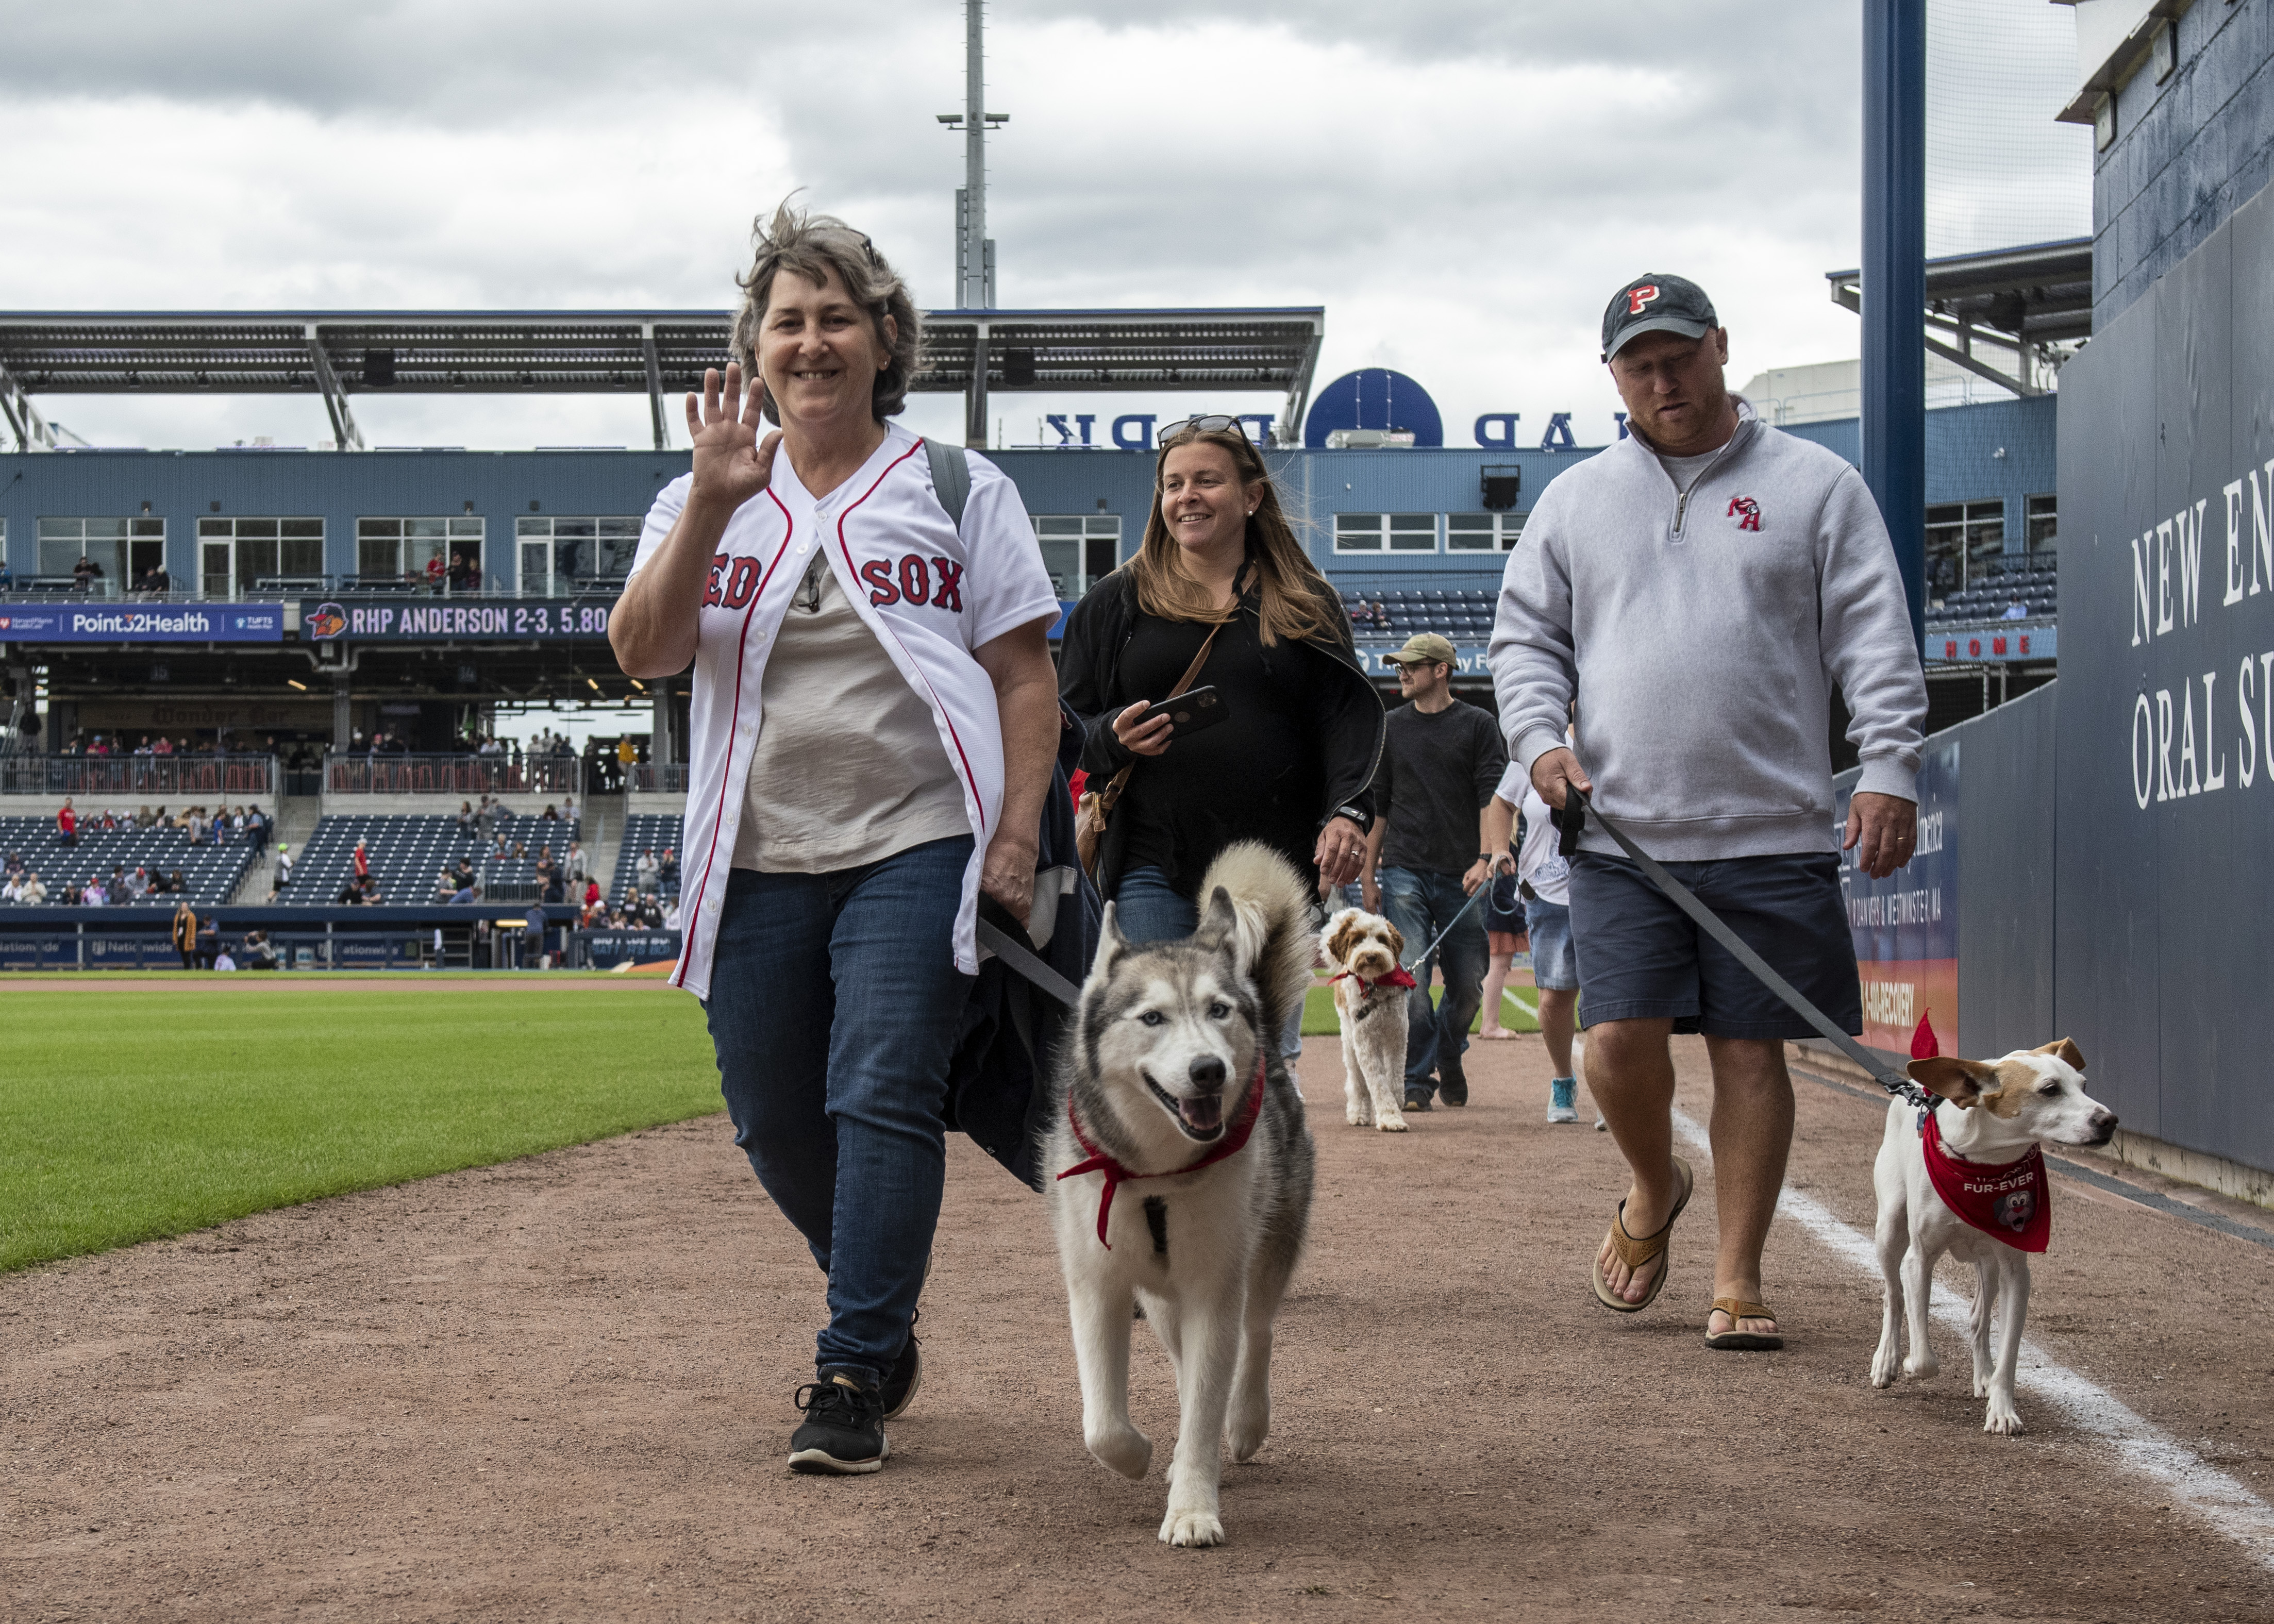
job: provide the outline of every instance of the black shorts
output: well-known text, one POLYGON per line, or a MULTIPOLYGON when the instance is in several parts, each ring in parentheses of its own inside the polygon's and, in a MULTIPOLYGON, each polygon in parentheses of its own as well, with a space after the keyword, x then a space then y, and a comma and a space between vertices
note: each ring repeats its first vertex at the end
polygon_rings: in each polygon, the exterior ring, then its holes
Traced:
MULTIPOLYGON (((1819 1035, 1695 923, 1628 858, 1583 852, 1571 860, 1570 907, 1580 984, 1579 1019, 1585 1026, 1620 1019, 1672 1018, 1675 1032, 1744 1039, 1789 1040, 1819 1035)), ((1859 978, 1840 883, 1840 858, 1823 853, 1666 863, 1664 867, 1826 1015, 1852 1035, 1863 1031, 1859 978)))

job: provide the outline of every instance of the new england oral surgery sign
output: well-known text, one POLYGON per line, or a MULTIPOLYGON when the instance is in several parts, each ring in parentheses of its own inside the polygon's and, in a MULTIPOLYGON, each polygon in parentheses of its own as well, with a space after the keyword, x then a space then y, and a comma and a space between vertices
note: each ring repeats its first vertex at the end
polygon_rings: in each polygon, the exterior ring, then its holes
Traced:
POLYGON ((320 643, 343 639, 367 641, 498 640, 504 641, 605 639, 613 600, 440 598, 407 597, 380 601, 305 601, 302 605, 301 629, 304 639, 320 643))
POLYGON ((56 607, 0 603, 0 641, 52 643, 79 642, 281 642, 285 623, 282 604, 192 605, 76 605, 56 607))
POLYGON ((2044 810, 2057 823, 2054 1011, 2062 1034, 2075 1037, 2130 1132, 2274 1168, 2274 1109, 2260 1058, 2270 1030, 2265 975, 2274 948, 2274 193, 2261 192, 2098 329, 2062 372, 2058 402, 2062 648, 2055 772, 2044 810))

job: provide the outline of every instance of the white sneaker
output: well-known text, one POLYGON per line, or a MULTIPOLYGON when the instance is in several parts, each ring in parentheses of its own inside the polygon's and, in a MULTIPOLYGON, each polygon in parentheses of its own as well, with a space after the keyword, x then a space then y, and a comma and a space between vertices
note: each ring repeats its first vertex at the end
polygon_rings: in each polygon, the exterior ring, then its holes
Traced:
POLYGON ((1566 1106, 1550 1105, 1546 1113, 1546 1121, 1552 1124, 1577 1124, 1579 1118, 1575 1108, 1566 1106))
POLYGON ((1608 1126, 1606 1119, 1599 1115, 1594 1124, 1595 1131, 1600 1132, 1608 1131, 1608 1126))

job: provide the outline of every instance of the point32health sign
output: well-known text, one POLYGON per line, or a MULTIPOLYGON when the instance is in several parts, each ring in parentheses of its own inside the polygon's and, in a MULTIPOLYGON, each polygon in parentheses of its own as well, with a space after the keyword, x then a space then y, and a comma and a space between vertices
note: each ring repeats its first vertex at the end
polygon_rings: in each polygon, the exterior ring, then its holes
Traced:
POLYGON ((156 604, 94 604, 57 606, 0 604, 0 642, 61 643, 230 642, 280 642, 284 630, 284 605, 279 603, 156 604))
POLYGON ((613 599, 504 599, 405 597, 386 600, 306 601, 301 606, 301 635, 307 641, 561 641, 606 638, 613 599))

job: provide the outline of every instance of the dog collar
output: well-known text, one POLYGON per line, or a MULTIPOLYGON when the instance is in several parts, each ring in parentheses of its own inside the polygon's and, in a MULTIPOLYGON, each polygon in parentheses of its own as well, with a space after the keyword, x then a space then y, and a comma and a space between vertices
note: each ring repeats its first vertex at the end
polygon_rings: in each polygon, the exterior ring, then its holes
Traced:
POLYGON ((1933 1187, 1952 1212, 1969 1225, 2023 1252, 2044 1252, 2050 1240, 2050 1190, 2040 1148, 2033 1144, 2022 1157, 2005 1164, 1984 1164, 1961 1157, 1943 1147, 1937 1113, 1924 1113, 1920 1133, 1924 1162, 1933 1187))
POLYGON ((1110 1212, 1118 1184, 1126 1181, 1193 1173, 1233 1155, 1245 1147, 1260 1116, 1266 1079, 1265 1059, 1260 1053, 1240 1120, 1229 1129, 1223 1139, 1195 1161, 1181 1168, 1156 1173, 1134 1173, 1091 1141, 1081 1125, 1070 1093, 1067 1103, 1069 1124, 1079 1146, 1088 1157, 1057 1176, 1058 1180, 1092 1172, 1103 1173, 1104 1183, 1099 1204, 1096 1228, 1100 1243, 1111 1251, 1107 1234, 1110 1212))
POLYGON ((1384 986, 1410 989, 1417 987, 1417 981, 1412 973, 1401 966, 1387 974, 1371 981, 1352 972, 1347 971, 1337 974, 1330 980, 1353 979, 1359 982, 1362 995, 1369 993, 1376 987, 1384 986))

